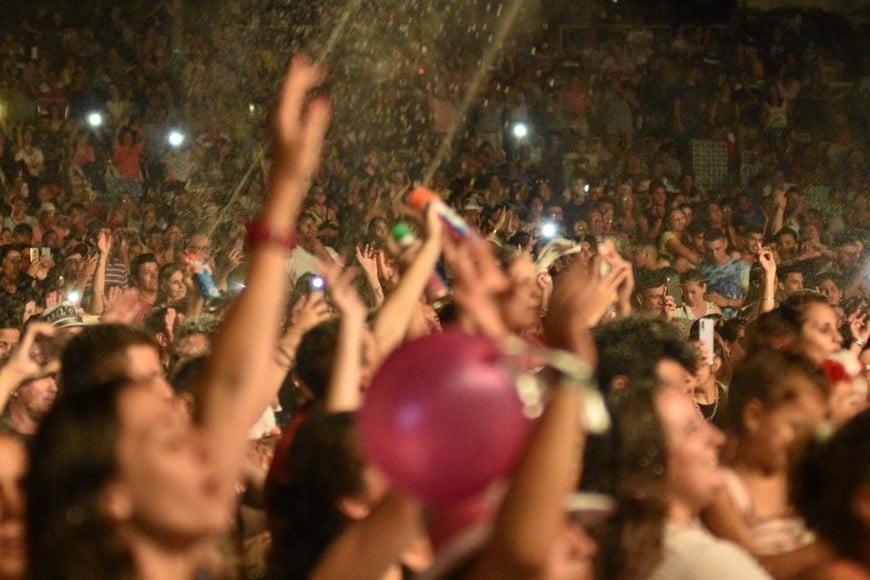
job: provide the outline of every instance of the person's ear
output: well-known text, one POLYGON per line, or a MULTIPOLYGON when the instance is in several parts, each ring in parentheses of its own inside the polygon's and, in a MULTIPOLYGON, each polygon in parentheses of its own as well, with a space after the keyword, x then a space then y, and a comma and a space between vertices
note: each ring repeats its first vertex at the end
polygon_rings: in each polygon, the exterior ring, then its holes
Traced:
POLYGON ((629 386, 629 380, 627 375, 621 374, 613 377, 608 385, 610 392, 622 390, 629 386))
POLYGON ((155 333, 155 340, 160 346, 167 349, 170 345, 169 341, 166 335, 162 332, 155 333))
POLYGON ((722 365, 722 358, 719 356, 714 356, 713 361, 712 367, 712 371, 714 375, 719 371, 722 365))
POLYGON ((106 516, 111 520, 115 522, 122 522, 127 521, 132 517, 134 509, 134 502, 127 486, 119 482, 111 482, 105 486, 101 494, 101 506, 106 516))
POLYGON ((368 502, 360 496, 353 496, 345 495, 338 499, 335 505, 339 512, 350 520, 358 521, 367 517, 371 511, 371 507, 368 502))
POLYGON ((751 434, 757 433, 760 430, 765 410, 763 403, 757 399, 752 399, 747 402, 741 412, 741 417, 745 431, 751 434))

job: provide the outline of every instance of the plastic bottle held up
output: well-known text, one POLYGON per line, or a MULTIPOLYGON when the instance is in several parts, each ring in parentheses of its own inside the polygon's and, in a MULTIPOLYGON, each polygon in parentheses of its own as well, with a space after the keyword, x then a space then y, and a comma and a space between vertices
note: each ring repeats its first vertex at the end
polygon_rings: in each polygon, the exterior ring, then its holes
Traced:
POLYGON ((224 296, 217 286, 204 258, 194 254, 188 254, 188 258, 195 267, 193 277, 195 283, 205 302, 206 309, 209 311, 217 310, 224 301, 224 296))
POLYGON ((430 204, 434 204, 438 215, 442 221, 448 228, 454 238, 458 239, 468 237, 474 237, 474 233, 462 217, 454 210, 444 203, 436 193, 429 189, 424 187, 416 187, 407 198, 408 205, 414 209, 422 211, 430 204))

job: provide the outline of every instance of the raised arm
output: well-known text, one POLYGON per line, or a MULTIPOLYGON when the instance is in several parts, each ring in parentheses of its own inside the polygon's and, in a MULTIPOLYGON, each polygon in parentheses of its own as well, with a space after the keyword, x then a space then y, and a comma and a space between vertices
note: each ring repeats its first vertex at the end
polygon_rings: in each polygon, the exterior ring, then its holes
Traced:
POLYGON ((773 310, 776 306, 776 301, 775 296, 777 284, 776 271, 776 265, 773 256, 773 252, 771 248, 764 247, 759 253, 758 260, 763 272, 762 281, 762 294, 759 306, 759 315, 773 310))
POLYGON ((4 365, 0 369, 0 413, 2 413, 11 394, 22 382, 60 370, 59 360, 37 361, 31 356, 37 337, 52 338, 57 330, 50 324, 46 322, 29 323, 22 339, 4 365))
POLYGON ((110 230, 104 228, 99 231, 97 242, 99 253, 95 272, 89 311, 91 314, 102 315, 105 309, 105 292, 106 274, 107 266, 112 245, 112 234, 110 230))
POLYGON ((443 229, 440 219, 431 205, 426 213, 427 237, 414 260, 401 278, 399 284, 382 306, 374 322, 373 331, 382 355, 386 356, 400 344, 406 335, 410 323, 420 298, 441 254, 443 229))
POLYGON ((374 249, 367 244, 361 249, 358 245, 355 250, 357 260, 364 273, 367 282, 372 292, 374 302, 374 306, 379 307, 383 304, 385 298, 383 290, 378 274, 378 269, 377 260, 374 249))
POLYGON ((544 321, 548 341, 551 345, 574 352, 587 365, 574 376, 560 378, 555 383, 551 398, 518 466, 494 524, 492 537, 478 563, 467 577, 474 580, 490 578, 525 580, 541 577, 546 569, 549 554, 565 522, 565 498, 575 486, 580 474, 580 454, 586 436, 580 423, 581 387, 592 378, 596 355, 590 330, 600 319, 616 290, 627 276, 624 265, 612 269, 605 277, 601 278, 598 260, 578 261, 555 282, 552 304, 544 321))
POLYGON ((787 204, 787 198, 784 189, 777 189, 774 193, 776 202, 776 206, 773 218, 770 223, 770 228, 768 232, 768 236, 774 236, 785 226, 785 212, 787 204))
POLYGON ((355 269, 349 268, 342 271, 343 264, 339 262, 319 265, 325 279, 327 289, 340 315, 340 322, 335 356, 324 407, 328 413, 350 412, 358 410, 361 403, 362 355, 363 332, 365 327, 366 309, 353 286, 353 279, 356 273, 355 269))
POLYGON ((221 454, 217 459, 223 475, 234 481, 239 471, 246 446, 245 433, 270 401, 273 393, 266 380, 286 303, 286 278, 275 273, 283 271, 289 253, 291 236, 304 196, 317 169, 330 114, 330 105, 325 99, 318 98, 305 105, 309 92, 322 82, 325 72, 304 56, 295 56, 290 65, 273 119, 272 153, 273 163, 268 190, 261 219, 251 230, 251 245, 246 289, 227 313, 202 378, 203 393, 202 426, 212 445, 221 454))

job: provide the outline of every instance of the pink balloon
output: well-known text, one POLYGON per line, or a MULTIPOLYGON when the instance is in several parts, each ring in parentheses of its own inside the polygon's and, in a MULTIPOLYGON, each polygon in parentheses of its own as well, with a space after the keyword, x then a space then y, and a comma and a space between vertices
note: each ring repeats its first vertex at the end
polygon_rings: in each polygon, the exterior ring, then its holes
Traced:
POLYGON ((522 452, 531 424, 523 414, 511 372, 500 364, 501 352, 493 342, 483 337, 449 330, 407 343, 392 353, 376 373, 358 417, 358 426, 363 454, 390 478, 397 487, 419 498, 436 503, 453 503, 481 491, 515 465, 522 452))

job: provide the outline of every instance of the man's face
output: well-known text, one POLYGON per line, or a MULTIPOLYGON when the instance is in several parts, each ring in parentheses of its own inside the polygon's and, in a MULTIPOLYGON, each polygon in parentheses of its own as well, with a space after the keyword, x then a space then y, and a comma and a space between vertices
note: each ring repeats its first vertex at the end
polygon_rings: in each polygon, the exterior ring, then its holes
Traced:
POLYGON ((723 238, 712 240, 706 242, 708 258, 716 264, 722 264, 728 261, 729 257, 727 250, 727 242, 723 238))
POLYGON ((18 390, 16 396, 16 403, 25 410, 28 416, 36 421, 40 421, 50 409, 54 402, 57 395, 57 386, 55 377, 52 374, 41 378, 29 381, 21 386, 18 390))
POLYGON ((666 201, 667 197, 667 192, 665 187, 659 186, 654 189, 652 193, 652 198, 655 205, 664 205, 666 201))
POLYGON ((791 235, 787 234, 781 236, 777 242, 777 250, 781 259, 785 260, 793 258, 797 252, 798 247, 796 238, 791 235))
POLYGON ((20 330, 17 328, 2 328, 0 331, 0 357, 11 351, 18 343, 20 339, 20 330))
POLYGON ((855 266, 859 260, 862 249, 861 245, 857 243, 843 244, 836 252, 838 262, 839 262, 842 268, 849 269, 855 266))
POLYGON ((22 269, 22 256, 20 252, 15 250, 9 252, 3 260, 2 267, 3 276, 8 280, 14 282, 18 280, 22 269))
POLYGON ((804 277, 802 272, 791 272, 787 274, 785 279, 782 284, 784 293, 789 296, 804 289, 804 277))
POLYGON ((763 245, 763 234, 755 232, 747 234, 744 239, 747 252, 753 255, 757 255, 760 251, 763 245))
POLYGON ((838 285, 833 279, 828 278, 822 281, 818 286, 818 291, 827 297, 830 305, 838 305, 842 297, 842 294, 838 285))
POLYGON ((155 262, 145 262, 139 266, 137 273, 137 286, 142 290, 151 292, 155 292, 158 290, 159 268, 158 264, 155 262))
POLYGON ((650 288, 642 291, 640 298, 640 306, 642 311, 655 316, 661 316, 664 314, 666 290, 666 285, 650 288))
POLYGON ((211 254, 211 244, 207 236, 200 234, 196 234, 192 236, 188 245, 188 249, 194 253, 207 259, 211 254))
POLYGON ((298 223, 298 231, 297 232, 300 243, 309 244, 317 239, 317 228, 313 219, 307 217, 301 219, 298 223))

